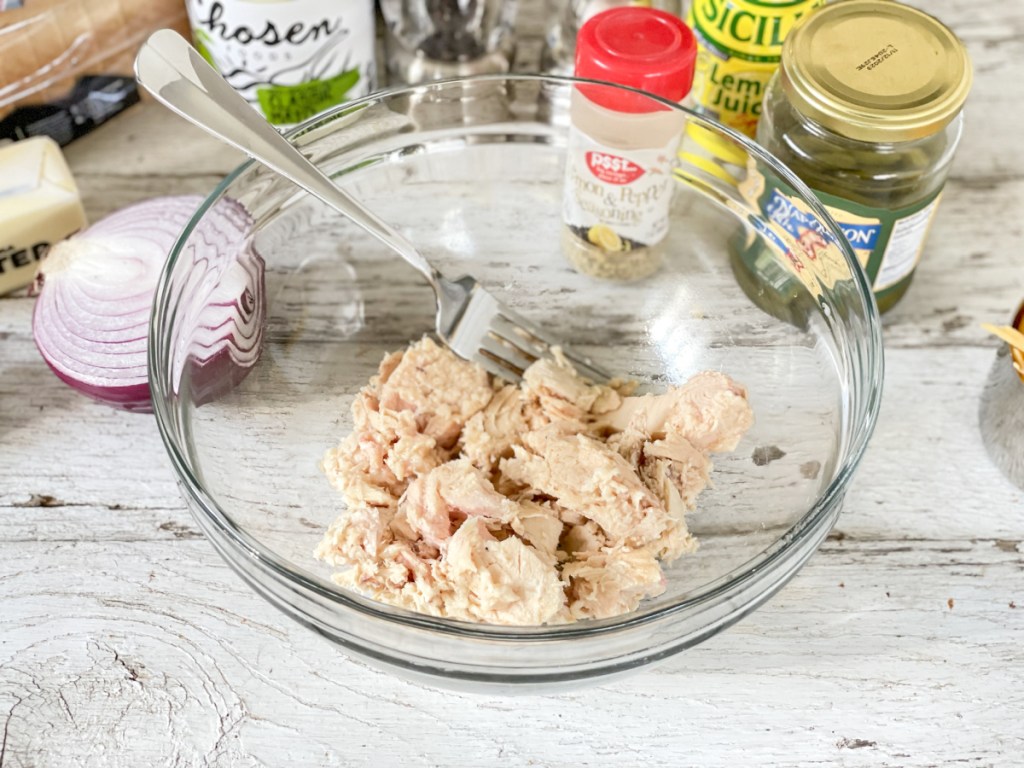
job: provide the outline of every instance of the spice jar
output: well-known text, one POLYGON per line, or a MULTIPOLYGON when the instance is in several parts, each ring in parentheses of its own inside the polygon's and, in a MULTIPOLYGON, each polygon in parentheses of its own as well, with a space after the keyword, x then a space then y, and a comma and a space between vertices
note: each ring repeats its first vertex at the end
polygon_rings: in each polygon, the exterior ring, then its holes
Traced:
POLYGON ((816 192, 848 239, 872 285, 880 312, 892 308, 906 292, 921 254, 962 130, 962 107, 973 79, 969 60, 962 42, 934 17, 890 0, 847 0, 815 10, 793 29, 784 43, 780 67, 766 90, 757 139, 816 192))
MULTIPOLYGON (((674 184, 672 173, 673 160, 685 122, 685 114, 645 95, 597 84, 579 85, 572 92, 563 213, 562 251, 579 271, 599 277, 632 281, 652 274, 662 262, 659 246, 669 229, 669 208, 674 184)), ((696 50, 693 34, 680 18, 658 10, 639 7, 617 7, 595 15, 582 26, 577 42, 575 75, 629 86, 677 103, 690 91, 696 50)))

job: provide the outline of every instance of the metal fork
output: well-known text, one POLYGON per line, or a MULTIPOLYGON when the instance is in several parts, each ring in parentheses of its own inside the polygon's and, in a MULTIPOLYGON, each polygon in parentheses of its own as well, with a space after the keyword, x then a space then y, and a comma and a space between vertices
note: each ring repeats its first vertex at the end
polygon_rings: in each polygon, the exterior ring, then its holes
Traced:
POLYGON ((436 333, 459 357, 477 363, 494 375, 516 382, 528 366, 560 345, 563 355, 582 375, 596 381, 608 379, 606 374, 497 300, 470 275, 452 281, 439 273, 408 240, 343 191, 260 115, 176 32, 164 29, 153 33, 140 49, 135 62, 136 80, 166 106, 218 139, 236 147, 316 197, 388 246, 423 274, 435 291, 437 306, 436 333))

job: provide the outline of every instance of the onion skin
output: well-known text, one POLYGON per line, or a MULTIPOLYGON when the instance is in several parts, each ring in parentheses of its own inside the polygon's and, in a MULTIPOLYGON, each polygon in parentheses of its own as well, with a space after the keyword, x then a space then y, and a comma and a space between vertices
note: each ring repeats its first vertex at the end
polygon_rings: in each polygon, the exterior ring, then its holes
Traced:
MULTIPOLYGON (((204 199, 198 195, 149 199, 111 214, 76 235, 53 246, 39 266, 34 291, 37 297, 33 312, 33 336, 44 361, 62 381, 91 398, 128 411, 152 412, 148 365, 149 324, 156 286, 169 252, 204 199)), ((248 307, 249 335, 255 339, 238 357, 241 371, 217 361, 224 357, 220 348, 213 344, 204 358, 200 349, 196 360, 221 383, 220 390, 240 382, 258 357, 264 316, 263 261, 249 243, 251 219, 239 203, 222 199, 205 215, 189 240, 191 251, 178 259, 195 257, 225 265, 245 263, 245 273, 221 289, 220 320, 207 314, 202 317, 215 329, 218 323, 228 326, 225 334, 234 342, 236 322, 224 291, 234 289, 251 295, 233 298, 248 307)))

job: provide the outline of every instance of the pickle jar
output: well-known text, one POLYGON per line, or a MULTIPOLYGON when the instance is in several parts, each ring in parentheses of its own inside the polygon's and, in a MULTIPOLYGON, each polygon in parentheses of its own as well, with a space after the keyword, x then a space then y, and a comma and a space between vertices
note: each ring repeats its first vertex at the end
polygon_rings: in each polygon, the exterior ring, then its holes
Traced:
POLYGON ((906 292, 921 255, 962 130, 962 108, 972 80, 970 61, 962 42, 936 18, 891 0, 847 0, 817 9, 800 22, 785 40, 779 68, 766 89, 757 139, 814 190, 844 232, 867 275, 882 313, 895 305, 906 292))

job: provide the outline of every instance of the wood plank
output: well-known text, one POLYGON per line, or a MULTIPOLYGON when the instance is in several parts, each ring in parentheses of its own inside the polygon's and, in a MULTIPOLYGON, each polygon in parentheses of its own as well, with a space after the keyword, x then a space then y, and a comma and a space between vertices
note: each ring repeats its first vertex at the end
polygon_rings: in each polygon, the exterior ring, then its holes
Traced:
POLYGON ((948 765, 953 758, 971 764, 1001 764, 1022 745, 1007 719, 1024 704, 1018 637, 1024 628, 1024 600, 1024 556, 1020 547, 989 541, 883 542, 829 541, 788 588, 758 613, 703 645, 614 685, 556 696, 512 698, 451 693, 416 686, 364 668, 281 616, 242 585, 202 540, 0 544, 0 579, 5 597, 0 624, 0 713, 6 713, 5 766, 72 764, 103 755, 131 755, 133 764, 212 765, 342 764, 347 765, 486 765, 502 757, 513 764, 609 766, 637 760, 653 766, 814 765, 948 765))

